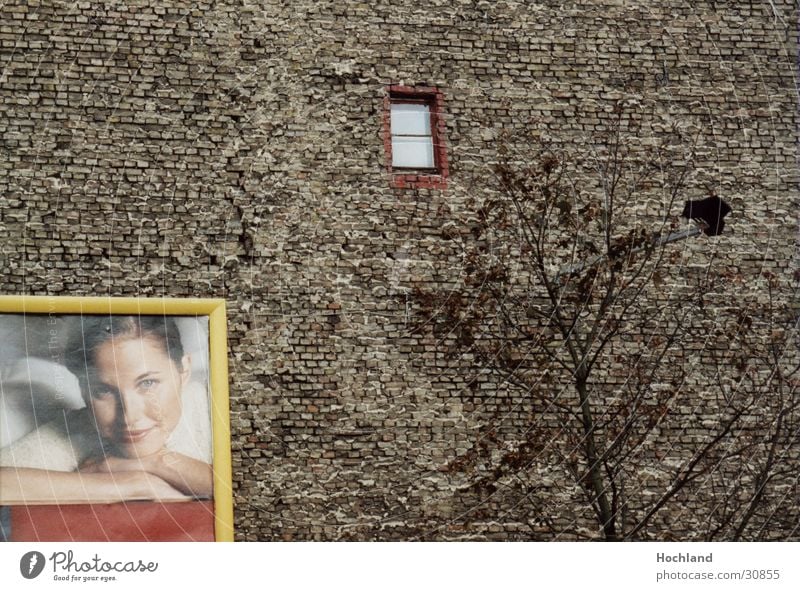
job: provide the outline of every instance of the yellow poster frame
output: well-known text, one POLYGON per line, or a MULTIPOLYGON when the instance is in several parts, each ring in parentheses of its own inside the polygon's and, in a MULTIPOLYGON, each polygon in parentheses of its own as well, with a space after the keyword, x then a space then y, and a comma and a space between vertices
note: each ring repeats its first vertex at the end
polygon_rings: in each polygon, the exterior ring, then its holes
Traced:
POLYGON ((215 538, 217 542, 233 542, 233 507, 230 429, 230 408, 228 382, 226 300, 214 298, 154 298, 118 297, 43 296, 0 296, 0 313, 37 314, 116 314, 186 316, 209 316, 209 366, 212 416, 215 538))

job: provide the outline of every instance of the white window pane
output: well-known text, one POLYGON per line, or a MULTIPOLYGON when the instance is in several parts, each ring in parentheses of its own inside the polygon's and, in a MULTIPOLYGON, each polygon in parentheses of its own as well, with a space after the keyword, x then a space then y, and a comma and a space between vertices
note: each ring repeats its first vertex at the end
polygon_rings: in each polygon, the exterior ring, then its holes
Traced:
POLYGON ((400 103, 391 105, 391 128, 392 134, 405 135, 431 135, 429 106, 424 104, 408 104, 400 103))
POLYGON ((407 137, 392 137, 392 166, 400 168, 435 168, 433 148, 433 143, 430 137, 425 138, 407 137))

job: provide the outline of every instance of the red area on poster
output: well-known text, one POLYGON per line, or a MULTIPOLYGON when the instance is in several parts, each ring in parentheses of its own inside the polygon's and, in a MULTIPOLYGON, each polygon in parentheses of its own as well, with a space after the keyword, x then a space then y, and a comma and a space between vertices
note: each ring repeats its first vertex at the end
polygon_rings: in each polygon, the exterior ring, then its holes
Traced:
POLYGON ((15 506, 11 507, 11 541, 39 541, 43 542, 62 541, 86 542, 109 541, 215 541, 213 501, 165 502, 133 502, 108 504, 15 506))

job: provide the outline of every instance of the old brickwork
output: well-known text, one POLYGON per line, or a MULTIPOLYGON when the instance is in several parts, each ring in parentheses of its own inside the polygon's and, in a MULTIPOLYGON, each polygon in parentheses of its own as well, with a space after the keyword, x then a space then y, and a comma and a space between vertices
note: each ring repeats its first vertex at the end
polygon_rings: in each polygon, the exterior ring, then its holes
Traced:
MULTIPOLYGON (((796 225, 796 6, 785 0, 712 2, 605 0, 594 2, 377 1, 241 2, 4 2, 0 8, 0 223, 2 231, 2 290, 5 294, 223 297, 228 300, 236 531, 238 540, 528 539, 531 531, 508 506, 472 520, 473 505, 452 495, 457 483, 440 468, 468 448, 483 415, 523 399, 506 400, 490 385, 466 397, 463 373, 435 354, 433 343, 412 333, 410 288, 444 266, 457 268, 461 261, 441 243, 445 213, 486 184, 500 131, 531 126, 576 138, 606 125, 614 99, 654 106, 664 121, 687 120, 702 130, 701 168, 689 199, 704 196, 704 182, 713 183, 733 207, 730 242, 716 252, 717 260, 747 270, 763 265, 786 273, 793 255, 796 225), (445 189, 394 189, 386 168, 383 130, 385 93, 391 84, 441 89, 450 171, 445 189)), ((703 238, 711 251, 723 243, 703 238)))

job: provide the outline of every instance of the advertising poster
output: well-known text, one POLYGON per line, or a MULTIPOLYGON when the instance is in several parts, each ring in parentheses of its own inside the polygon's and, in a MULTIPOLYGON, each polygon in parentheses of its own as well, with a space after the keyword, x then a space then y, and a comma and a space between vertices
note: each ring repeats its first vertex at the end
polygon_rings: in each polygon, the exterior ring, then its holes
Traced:
MULTIPOLYGON (((214 504, 230 498, 230 482, 214 469, 229 462, 227 427, 227 392, 221 379, 226 358, 212 359, 212 339, 225 339, 208 314, 167 313, 163 302, 138 301, 135 312, 108 299, 108 310, 72 313, 55 298, 48 298, 52 312, 40 313, 4 310, 0 315, 0 497, 3 541, 211 541, 224 538, 214 504), (215 458, 215 440, 223 451, 215 458)), ((180 300, 166 305, 180 311, 180 300)))

